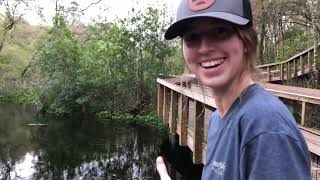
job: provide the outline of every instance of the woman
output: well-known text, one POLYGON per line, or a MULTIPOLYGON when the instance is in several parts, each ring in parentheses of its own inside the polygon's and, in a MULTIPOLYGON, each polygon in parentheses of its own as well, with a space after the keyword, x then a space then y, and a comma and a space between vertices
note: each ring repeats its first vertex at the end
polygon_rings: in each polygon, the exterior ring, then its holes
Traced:
MULTIPOLYGON (((297 127, 293 117, 284 104, 253 81, 255 74, 257 36, 252 24, 252 14, 249 0, 182 0, 177 12, 177 21, 170 26, 165 34, 165 38, 169 40, 178 36, 182 37, 182 47, 185 60, 190 69, 204 85, 212 88, 217 109, 212 115, 208 132, 208 140, 206 156, 206 162, 204 166, 202 176, 202 180, 215 179, 231 180, 235 179, 248 180, 310 180, 310 160, 308 148, 302 135, 297 127)), ((164 162, 159 156, 156 163, 158 171, 162 180, 169 179, 164 162)))

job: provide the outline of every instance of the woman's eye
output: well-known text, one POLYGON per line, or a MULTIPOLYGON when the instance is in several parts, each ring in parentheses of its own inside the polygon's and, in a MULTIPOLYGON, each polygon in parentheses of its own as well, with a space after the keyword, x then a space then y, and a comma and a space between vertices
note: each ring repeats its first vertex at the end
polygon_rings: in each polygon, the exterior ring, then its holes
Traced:
POLYGON ((224 40, 231 37, 232 35, 233 37, 234 31, 234 30, 230 28, 222 27, 216 27, 218 28, 214 28, 211 32, 211 36, 209 36, 213 39, 218 40, 224 40))
POLYGON ((201 38, 199 34, 194 33, 190 33, 192 34, 189 34, 183 37, 183 40, 188 43, 195 43, 199 42, 201 38))

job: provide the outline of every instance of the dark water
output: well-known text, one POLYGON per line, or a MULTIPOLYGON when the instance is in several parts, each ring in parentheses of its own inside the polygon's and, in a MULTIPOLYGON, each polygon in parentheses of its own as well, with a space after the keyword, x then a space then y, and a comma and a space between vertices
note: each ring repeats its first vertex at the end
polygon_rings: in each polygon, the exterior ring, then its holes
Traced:
POLYGON ((82 117, 70 120, 57 119, 53 120, 47 119, 46 120, 35 117, 35 109, 31 106, 21 106, 4 104, 0 105, 0 179, 15 179, 22 180, 35 179, 44 180, 51 179, 55 180, 64 179, 93 179, 122 180, 131 179, 136 180, 159 179, 154 166, 156 157, 161 154, 166 157, 173 179, 199 179, 201 175, 201 168, 194 168, 189 158, 191 157, 189 152, 181 151, 169 144, 166 137, 162 135, 157 131, 147 127, 131 126, 124 126, 112 124, 100 124, 89 118, 82 117), (47 126, 33 126, 29 124, 44 122, 47 126))

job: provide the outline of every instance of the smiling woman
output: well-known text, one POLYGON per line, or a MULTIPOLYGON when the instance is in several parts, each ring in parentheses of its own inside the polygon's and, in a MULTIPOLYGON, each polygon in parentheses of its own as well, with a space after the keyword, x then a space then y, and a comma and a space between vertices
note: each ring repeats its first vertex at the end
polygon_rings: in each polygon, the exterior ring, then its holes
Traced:
MULTIPOLYGON (((257 180, 280 180, 284 179, 297 180, 310 180, 310 155, 304 139, 292 115, 284 104, 258 84, 254 82, 257 40, 257 35, 253 27, 250 0, 181 0, 177 13, 177 20, 166 30, 165 39, 170 40, 180 36, 182 40, 182 49, 184 58, 188 66, 204 86, 211 87, 217 109, 211 116, 208 133, 206 160, 202 174, 202 180, 216 179, 223 180, 257 180)), ((169 179, 164 162, 161 157, 156 160, 157 169, 162 179, 169 179)))

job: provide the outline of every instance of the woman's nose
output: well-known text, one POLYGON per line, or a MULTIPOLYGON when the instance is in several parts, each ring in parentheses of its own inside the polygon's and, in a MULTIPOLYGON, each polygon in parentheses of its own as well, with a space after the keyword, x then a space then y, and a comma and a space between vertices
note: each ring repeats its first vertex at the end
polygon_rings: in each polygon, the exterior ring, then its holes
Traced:
POLYGON ((212 43, 208 38, 204 37, 202 37, 199 45, 199 50, 198 48, 199 53, 206 53, 211 50, 213 49, 213 47, 212 43))

